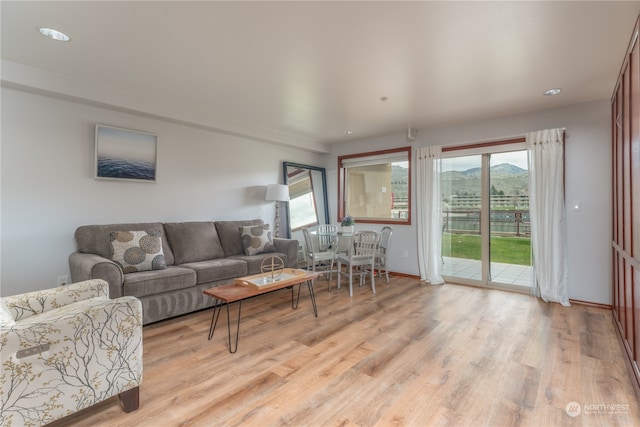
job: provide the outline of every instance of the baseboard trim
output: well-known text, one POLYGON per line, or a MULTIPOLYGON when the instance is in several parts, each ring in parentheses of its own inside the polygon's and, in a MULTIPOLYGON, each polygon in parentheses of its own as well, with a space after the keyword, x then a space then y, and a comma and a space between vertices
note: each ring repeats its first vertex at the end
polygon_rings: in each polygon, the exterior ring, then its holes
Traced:
POLYGON ((418 280, 421 278, 419 276, 405 273, 395 272, 389 271, 389 275, 410 278, 418 280))
POLYGON ((573 299, 569 299, 569 303, 573 304, 591 307, 598 308, 602 309, 613 310, 613 305, 609 304, 605 304, 587 301, 573 299))
MULTIPOLYGON (((569 299, 569 302, 572 304, 585 306, 602 309, 613 310, 613 304, 605 304, 575 299, 569 299)), ((421 278, 419 276, 405 273, 395 272, 390 271, 388 275, 410 278, 418 280, 421 278)), ((486 288, 483 285, 482 288, 486 288)), ((506 290, 504 289, 498 289, 501 290, 506 290)), ((496 287, 492 289, 497 289, 496 287)))

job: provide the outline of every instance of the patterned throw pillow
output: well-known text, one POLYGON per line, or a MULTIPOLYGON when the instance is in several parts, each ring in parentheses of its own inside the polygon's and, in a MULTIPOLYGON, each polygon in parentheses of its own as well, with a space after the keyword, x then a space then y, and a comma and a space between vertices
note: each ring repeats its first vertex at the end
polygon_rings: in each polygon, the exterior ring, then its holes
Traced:
POLYGON ((257 225, 240 227, 242 246, 246 255, 255 255, 270 252, 275 252, 275 247, 272 240, 270 228, 268 224, 263 225, 257 225))
POLYGON ((110 237, 112 260, 120 265, 124 273, 129 273, 143 271, 164 269, 166 266, 162 247, 161 232, 158 230, 150 230, 146 231, 115 231, 110 233, 110 237))

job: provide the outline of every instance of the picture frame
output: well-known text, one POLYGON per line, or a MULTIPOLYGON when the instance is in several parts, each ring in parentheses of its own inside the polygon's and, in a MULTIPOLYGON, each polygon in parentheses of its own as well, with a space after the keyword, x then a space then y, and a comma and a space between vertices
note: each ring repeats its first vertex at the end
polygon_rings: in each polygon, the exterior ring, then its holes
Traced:
POLYGON ((96 123, 95 134, 95 178, 100 179, 143 182, 156 182, 157 172, 157 145, 158 139, 156 135, 150 133, 97 124, 96 123))

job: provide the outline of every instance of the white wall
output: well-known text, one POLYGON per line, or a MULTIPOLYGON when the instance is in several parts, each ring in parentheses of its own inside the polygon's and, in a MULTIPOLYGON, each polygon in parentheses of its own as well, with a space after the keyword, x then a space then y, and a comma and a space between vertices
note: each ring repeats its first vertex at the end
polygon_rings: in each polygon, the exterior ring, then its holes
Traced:
MULTIPOLYGON (((405 132, 359 141, 352 144, 335 145, 332 149, 332 158, 326 162, 332 221, 337 221, 337 156, 411 145, 415 147, 431 145, 454 145, 513 136, 523 136, 525 132, 550 128, 565 127, 567 131, 565 151, 565 196, 567 203, 567 214, 569 286, 569 295, 571 299, 607 304, 612 304, 611 285, 611 166, 610 103, 608 99, 561 108, 552 109, 462 125, 433 129, 419 129, 416 141, 408 144, 405 132), (582 211, 571 211, 571 200, 582 200, 582 211)), ((413 202, 412 207, 412 226, 395 226, 391 245, 390 270, 418 275, 415 206, 413 202), (409 258, 400 257, 402 249, 408 249, 409 258)), ((413 186, 412 197, 415 197, 415 170, 413 170, 413 186)), ((359 228, 380 228, 362 224, 359 228)))
MULTIPOLYGON (((105 109, 3 88, 1 109, 0 294, 7 295, 55 286, 56 276, 68 274, 68 256, 75 248, 73 232, 79 225, 123 222, 205 220, 261 217, 272 224, 274 215, 273 204, 264 201, 264 187, 269 183, 282 182, 281 161, 288 161, 327 167, 331 222, 337 222, 337 155, 348 154, 411 145, 415 147, 436 144, 447 145, 519 135, 532 130, 557 127, 567 127, 566 162, 566 191, 567 209, 574 198, 582 201, 581 212, 568 210, 569 280, 571 299, 611 304, 610 232, 611 228, 611 165, 609 100, 604 100, 556 109, 438 129, 420 129, 415 142, 407 144, 405 132, 333 146, 331 156, 231 136, 105 109), (159 138, 157 183, 119 182, 93 179, 94 149, 94 127, 96 123, 155 133, 159 138)), ((415 216, 412 226, 394 226, 390 269, 417 276, 415 216), (408 259, 401 256, 402 248, 409 251, 408 259)))
POLYGON ((255 141, 49 97, 3 88, 1 92, 1 245, 0 249, 1 295, 9 295, 56 286, 56 277, 68 274, 68 255, 75 250, 74 230, 81 225, 125 222, 211 220, 261 218, 273 225, 275 213, 273 203, 263 201, 266 184, 282 182, 282 160, 321 166, 327 156, 289 147, 255 141), (93 179, 95 123, 148 132, 158 135, 157 184, 93 179))

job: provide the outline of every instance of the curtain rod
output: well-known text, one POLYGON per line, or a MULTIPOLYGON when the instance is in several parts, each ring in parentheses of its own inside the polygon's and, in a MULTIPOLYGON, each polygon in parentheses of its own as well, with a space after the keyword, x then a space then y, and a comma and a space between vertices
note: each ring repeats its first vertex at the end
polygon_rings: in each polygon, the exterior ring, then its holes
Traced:
MULTIPOLYGON (((442 146, 442 152, 447 152, 468 149, 479 148, 500 145, 505 145, 525 142, 526 138, 525 134, 523 134, 510 136, 497 138, 464 143, 454 145, 450 146, 442 146)), ((566 128, 562 127, 564 128, 559 128, 563 133, 566 132, 566 128)))

